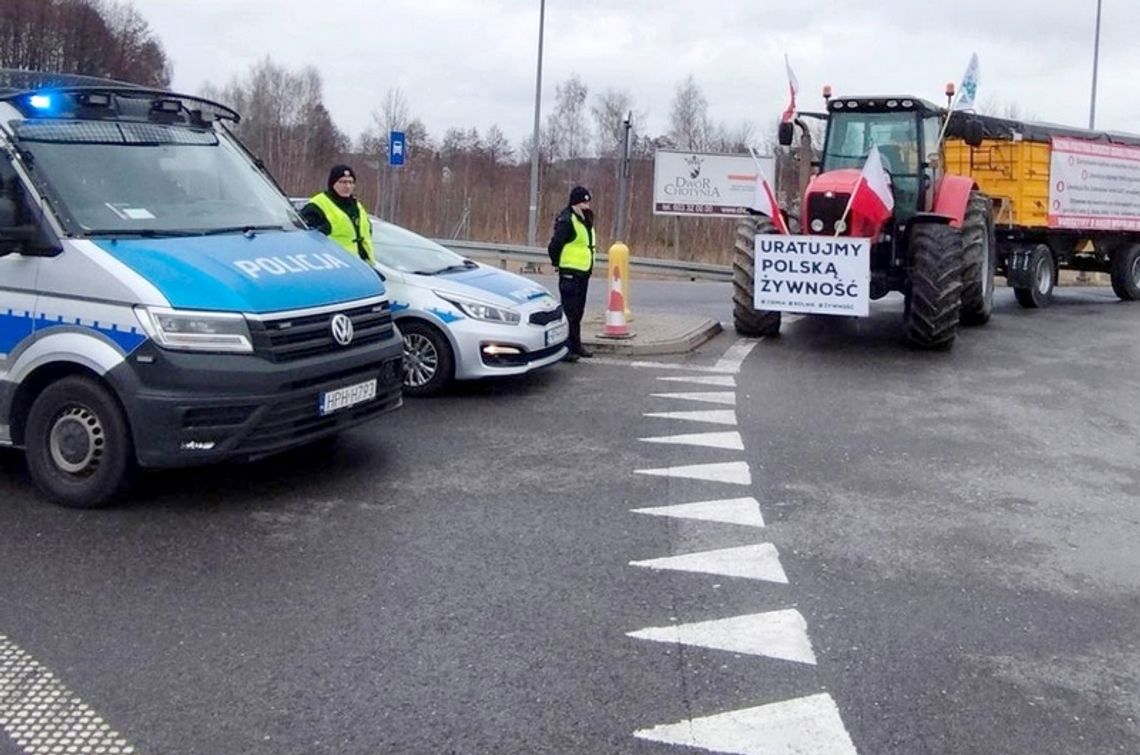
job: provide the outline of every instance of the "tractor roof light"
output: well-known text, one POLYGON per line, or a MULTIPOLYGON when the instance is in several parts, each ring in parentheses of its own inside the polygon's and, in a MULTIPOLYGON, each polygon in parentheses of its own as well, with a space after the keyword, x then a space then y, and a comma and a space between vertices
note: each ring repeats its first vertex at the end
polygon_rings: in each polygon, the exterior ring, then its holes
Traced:
POLYGON ((947 98, 951 98, 955 95, 956 89, 954 82, 946 82, 945 91, 945 95, 947 98))
POLYGON ((825 101, 829 101, 832 96, 832 88, 830 84, 824 84, 822 91, 822 95, 825 101))

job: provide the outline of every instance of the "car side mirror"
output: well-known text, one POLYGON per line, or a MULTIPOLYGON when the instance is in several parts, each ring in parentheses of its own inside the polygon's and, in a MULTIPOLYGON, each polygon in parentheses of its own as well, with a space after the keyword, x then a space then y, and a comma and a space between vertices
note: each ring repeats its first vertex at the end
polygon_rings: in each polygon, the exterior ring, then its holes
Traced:
POLYGON ((778 143, 782 146, 791 146, 794 138, 794 126, 792 122, 781 122, 778 127, 778 143))

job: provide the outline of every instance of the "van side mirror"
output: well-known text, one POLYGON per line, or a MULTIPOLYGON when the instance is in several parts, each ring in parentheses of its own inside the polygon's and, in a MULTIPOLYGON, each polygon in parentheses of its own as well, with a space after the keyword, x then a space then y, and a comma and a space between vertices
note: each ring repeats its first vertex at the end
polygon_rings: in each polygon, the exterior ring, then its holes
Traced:
POLYGON ((965 128, 964 141, 971 147, 976 148, 981 146, 984 139, 984 134, 982 124, 976 120, 971 120, 966 123, 965 128))
POLYGON ((782 146, 791 146, 794 138, 794 124, 791 122, 781 122, 778 127, 778 143, 782 146))
POLYGON ((40 256, 47 257, 54 256, 62 252, 62 246, 48 238, 47 234, 34 224, 17 224, 17 209, 14 201, 6 197, 0 197, 0 256, 18 253, 27 256, 40 256))

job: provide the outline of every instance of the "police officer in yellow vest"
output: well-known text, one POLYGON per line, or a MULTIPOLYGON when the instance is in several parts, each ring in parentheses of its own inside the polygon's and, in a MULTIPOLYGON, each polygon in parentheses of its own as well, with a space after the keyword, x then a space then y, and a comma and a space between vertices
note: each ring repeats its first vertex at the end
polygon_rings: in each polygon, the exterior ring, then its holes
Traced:
POLYGON ((371 265, 374 261, 371 228, 367 213, 361 202, 354 197, 355 183, 355 174, 351 167, 344 165, 336 165, 331 169, 328 180, 327 190, 316 195, 301 209, 301 216, 310 227, 324 233, 350 253, 355 254, 371 265))
POLYGON ((552 237, 548 246, 548 252, 553 265, 558 269, 560 298, 569 323, 569 333, 567 361, 576 361, 581 357, 590 358, 594 354, 584 347, 581 340, 581 322, 585 308, 588 285, 595 257, 594 216, 590 207, 591 195, 585 187, 577 186, 571 190, 568 205, 556 218, 552 237))

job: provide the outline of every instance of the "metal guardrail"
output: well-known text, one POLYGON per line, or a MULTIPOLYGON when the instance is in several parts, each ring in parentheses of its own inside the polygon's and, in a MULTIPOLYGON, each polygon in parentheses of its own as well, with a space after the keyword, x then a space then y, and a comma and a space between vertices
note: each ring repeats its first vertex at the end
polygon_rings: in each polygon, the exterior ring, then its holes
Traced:
MULTIPOLYGON (((498 258, 501 266, 505 268, 507 260, 517 260, 536 267, 551 264, 545 247, 538 247, 447 239, 433 239, 439 244, 460 253, 476 256, 498 258)), ((730 266, 631 256, 630 265, 633 270, 660 275, 698 280, 731 281, 732 273, 730 266)), ((607 254, 599 253, 595 260, 600 263, 607 263, 607 254)))

